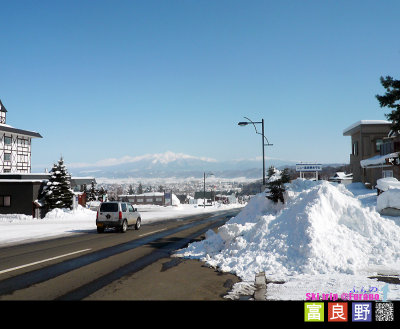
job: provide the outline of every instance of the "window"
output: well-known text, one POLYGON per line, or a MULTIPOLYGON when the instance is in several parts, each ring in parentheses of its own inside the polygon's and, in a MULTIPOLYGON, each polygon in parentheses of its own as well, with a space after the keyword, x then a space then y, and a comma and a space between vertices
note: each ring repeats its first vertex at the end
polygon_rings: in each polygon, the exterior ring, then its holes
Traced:
POLYGON ((391 141, 390 140, 383 142, 380 146, 380 155, 384 155, 389 154, 394 152, 394 143, 391 141))
POLYGON ((12 141, 11 137, 5 136, 4 139, 4 144, 7 145, 11 145, 12 141))
POLYGON ((100 212, 117 212, 118 210, 118 204, 116 203, 102 203, 100 208, 100 212))
POLYGON ((11 161, 11 153, 5 153, 4 156, 4 161, 11 161))
POLYGON ((357 141, 353 143, 352 154, 355 156, 359 155, 358 154, 358 141, 357 141))
POLYGON ((160 197, 156 197, 155 201, 158 202, 162 202, 162 198, 160 197))
POLYGON ((0 207, 10 207, 11 205, 11 196, 0 196, 0 207))
POLYGON ((377 139, 375 143, 376 147, 376 151, 375 149, 376 152, 380 152, 381 146, 383 144, 383 140, 381 139, 377 139))
POLYGON ((137 202, 139 203, 140 202, 144 202, 144 199, 142 198, 137 198, 137 202))
POLYGON ((18 162, 21 163, 27 163, 28 161, 28 157, 29 156, 25 155, 18 154, 17 159, 18 162))
POLYGON ((130 205, 128 206, 129 212, 134 212, 132 205, 130 205))
POLYGON ((146 200, 146 202, 153 202, 153 197, 147 197, 146 200))
POLYGON ((400 150, 400 142, 395 142, 393 143, 394 147, 394 151, 393 149, 394 152, 399 152, 400 150))
POLYGON ((393 170, 383 170, 383 178, 392 177, 393 177, 393 170))
POLYGON ((122 212, 126 212, 127 211, 127 207, 125 203, 122 203, 121 206, 122 212))

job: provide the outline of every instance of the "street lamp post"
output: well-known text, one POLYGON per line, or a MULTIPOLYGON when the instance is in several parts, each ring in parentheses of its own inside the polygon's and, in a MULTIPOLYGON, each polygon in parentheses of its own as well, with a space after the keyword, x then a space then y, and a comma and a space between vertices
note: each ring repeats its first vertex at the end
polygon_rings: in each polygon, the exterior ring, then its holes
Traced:
POLYGON ((264 119, 261 120, 263 121, 258 122, 254 122, 248 118, 247 117, 243 117, 249 121, 247 122, 239 122, 238 125, 241 126, 245 126, 251 123, 254 126, 256 133, 261 135, 262 137, 262 148, 263 168, 263 186, 267 185, 266 184, 265 175, 265 146, 271 146, 274 144, 270 144, 265 136, 264 131, 264 119), (262 126, 262 132, 260 133, 258 132, 256 127, 255 124, 261 124, 262 126), (267 141, 267 144, 265 144, 264 139, 267 141))

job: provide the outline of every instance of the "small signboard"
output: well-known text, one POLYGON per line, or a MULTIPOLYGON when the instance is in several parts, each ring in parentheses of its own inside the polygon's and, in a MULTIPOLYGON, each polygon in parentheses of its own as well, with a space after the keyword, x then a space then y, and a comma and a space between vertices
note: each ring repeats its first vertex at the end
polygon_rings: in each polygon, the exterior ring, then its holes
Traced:
POLYGON ((304 163, 306 164, 301 163, 303 164, 296 164, 296 171, 299 172, 311 172, 322 171, 322 164, 310 164, 304 163))
POLYGON ((299 172, 300 172, 300 178, 305 178, 304 172, 315 172, 315 179, 318 180, 318 172, 321 171, 322 171, 322 164, 304 163, 299 163, 301 164, 296 164, 296 171, 299 172))

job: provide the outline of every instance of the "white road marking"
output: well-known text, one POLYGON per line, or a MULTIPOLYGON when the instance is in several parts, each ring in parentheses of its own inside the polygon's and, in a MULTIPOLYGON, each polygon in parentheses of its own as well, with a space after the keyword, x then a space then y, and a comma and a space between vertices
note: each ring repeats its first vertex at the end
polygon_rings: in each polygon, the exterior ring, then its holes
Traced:
POLYGON ((139 235, 139 237, 148 235, 162 231, 166 230, 166 228, 165 228, 163 229, 162 229, 154 231, 139 235))
POLYGON ((83 252, 84 252, 92 249, 85 249, 83 250, 77 251, 70 253, 54 257, 31 263, 19 266, 13 268, 7 269, 0 271, 0 274, 12 271, 23 268, 35 265, 41 263, 57 259, 68 256, 83 252))

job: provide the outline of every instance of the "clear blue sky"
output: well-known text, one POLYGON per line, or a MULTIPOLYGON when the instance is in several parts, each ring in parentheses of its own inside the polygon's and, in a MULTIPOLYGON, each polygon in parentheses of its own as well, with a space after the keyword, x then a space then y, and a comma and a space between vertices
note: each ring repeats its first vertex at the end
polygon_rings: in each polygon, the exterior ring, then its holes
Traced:
POLYGON ((245 115, 256 122, 265 119, 266 136, 274 146, 266 148, 267 156, 286 160, 330 162, 349 162, 350 138, 342 135, 343 130, 360 119, 385 119, 386 110, 380 108, 375 95, 384 93, 379 77, 389 75, 400 79, 400 44, 399 23, 400 1, 337 0, 317 1, 199 1, 134 1, 81 1, 34 1, 0 1, 1 14, 0 25, 0 98, 8 111, 7 123, 18 128, 39 131, 44 138, 33 140, 33 166, 51 166, 62 154, 67 163, 93 162, 112 157, 132 156, 169 151, 221 160, 261 156, 261 141, 252 127, 237 127, 245 115))

